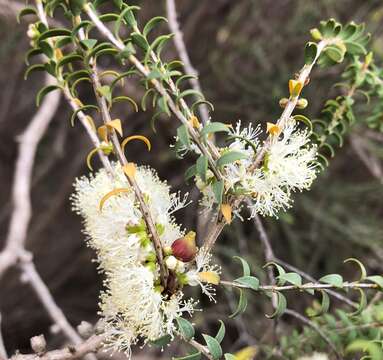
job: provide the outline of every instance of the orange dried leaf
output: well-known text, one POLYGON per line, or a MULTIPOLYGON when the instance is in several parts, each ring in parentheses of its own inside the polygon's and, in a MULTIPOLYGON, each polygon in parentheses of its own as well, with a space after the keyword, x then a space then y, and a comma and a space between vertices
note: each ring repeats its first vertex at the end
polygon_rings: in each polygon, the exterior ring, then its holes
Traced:
POLYGON ((125 151, 125 147, 127 144, 128 143, 133 140, 139 140, 143 141, 146 145, 148 149, 148 151, 151 151, 151 144, 149 140, 149 139, 142 135, 134 135, 126 138, 122 141, 121 146, 124 153, 125 151))
POLYGON ((232 207, 228 204, 222 204, 221 207, 221 212, 227 223, 230 224, 232 220, 232 207))
POLYGON ((299 96, 303 87, 303 83, 301 81, 290 79, 289 82, 289 90, 290 96, 295 97, 299 96))
POLYGON ((270 135, 277 136, 281 133, 281 127, 276 124, 268 122, 267 125, 267 131, 270 135))
POLYGON ((123 193, 126 193, 131 191, 131 189, 127 188, 119 188, 111 191, 104 196, 103 197, 100 201, 99 206, 99 210, 102 211, 104 205, 107 200, 113 196, 123 193))
POLYGON ((219 274, 213 271, 208 271, 204 272, 200 272, 199 271, 198 276, 201 282, 208 283, 215 285, 219 285, 220 281, 220 277, 219 274))
POLYGON ((106 125, 109 129, 113 129, 117 131, 121 137, 122 136, 123 136, 122 126, 121 124, 121 120, 119 119, 114 119, 116 120, 109 121, 106 125))
POLYGON ((123 166, 123 170, 124 172, 130 179, 134 179, 135 177, 136 169, 136 165, 133 163, 131 162, 123 166))
POLYGON ((197 128, 197 130, 200 126, 200 123, 197 117, 193 115, 189 120, 189 122, 193 128, 197 128))
POLYGON ((108 130, 106 126, 104 125, 100 126, 97 130, 98 134, 103 141, 108 142, 108 130))

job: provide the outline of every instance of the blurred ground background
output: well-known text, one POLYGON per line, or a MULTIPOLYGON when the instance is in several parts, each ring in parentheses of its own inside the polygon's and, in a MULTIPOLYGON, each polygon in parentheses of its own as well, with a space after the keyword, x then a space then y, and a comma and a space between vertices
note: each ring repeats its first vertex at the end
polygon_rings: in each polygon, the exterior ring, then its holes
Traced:
MULTIPOLYGON (((216 105, 213 118, 230 124, 240 119, 244 123, 274 121, 281 112, 277 101, 287 93, 287 81, 302 64, 303 47, 310 31, 322 19, 333 17, 342 22, 365 22, 373 35, 376 62, 383 61, 383 6, 380 0, 178 0, 177 4, 182 28, 193 65, 199 71, 201 84, 207 99, 216 105)), ((265 219, 265 223, 277 256, 317 277, 324 273, 339 272, 346 276, 355 270, 341 264, 347 257, 356 257, 363 261, 371 273, 383 273, 382 178, 372 176, 348 139, 327 171, 321 175, 310 192, 297 194, 294 208, 277 219, 265 219)), ((84 132, 70 127, 68 106, 63 101, 38 151, 33 181, 33 217, 26 246, 33 251, 37 268, 72 324, 85 320, 95 322, 97 318, 97 303, 102 279, 97 275, 93 252, 86 247, 81 230, 81 219, 71 212, 69 199, 74 178, 87 172, 84 159, 91 146, 84 132)), ((34 75, 27 81, 22 80, 25 67, 23 58, 28 46, 26 21, 19 26, 8 8, 0 9, 0 247, 6 235, 11 208, 10 193, 17 150, 17 138, 36 111, 35 95, 42 83, 40 75, 34 75)), ((46 334, 51 347, 62 345, 63 338, 49 333, 50 319, 29 287, 20 283, 18 270, 11 270, 0 282, 0 309, 3 316, 3 335, 9 354, 17 349, 29 351, 29 337, 42 333, 46 334)), ((153 134, 149 127, 150 113, 131 114, 131 107, 121 107, 119 111, 126 125, 125 132, 144 133, 151 139, 154 149, 152 153, 145 152, 139 143, 130 145, 134 161, 153 166, 176 190, 187 191, 197 200, 197 192, 183 183, 183 172, 191 164, 187 159, 177 160, 168 147, 178 125, 174 119, 157 121, 157 134, 153 134)), ((208 333, 217 330, 217 319, 224 320, 229 330, 223 346, 228 351, 233 351, 247 344, 278 341, 267 330, 273 327, 263 314, 271 309, 266 299, 253 297, 245 316, 236 321, 227 319, 230 306, 235 306, 233 294, 218 291, 219 305, 207 304, 206 298, 200 301, 211 309, 195 316, 195 321, 201 330, 208 333)), ((264 262, 263 251, 253 224, 236 221, 220 240, 216 250, 217 259, 225 265, 227 277, 236 276, 237 267, 230 268, 231 255, 240 252, 258 271, 264 262)), ((326 98, 336 95, 339 90, 331 87, 341 67, 330 70, 315 71, 311 78, 312 84, 304 91, 311 104, 304 112, 312 118, 317 116, 326 98)), ((143 8, 138 17, 143 21, 165 13, 164 1, 134 1, 143 8)), ((382 147, 368 137, 368 130, 363 126, 355 126, 353 134, 367 143, 369 154, 379 159, 383 157, 382 147)), ((181 214, 181 221, 189 228, 196 228, 195 203, 181 214)), ((309 298, 297 295, 289 305, 300 312, 311 303, 309 298)), ((296 321, 286 317, 281 320, 280 333, 286 332, 296 321)), ((139 98, 141 89, 134 84, 127 84, 127 90, 133 98, 139 98)), ((174 49, 168 48, 165 56, 170 59, 176 56, 174 49)), ((82 97, 91 100, 91 92, 84 86, 82 97)), ((358 116, 362 118, 364 108, 360 107, 358 116)), ((153 359, 161 355, 150 352, 153 359)))

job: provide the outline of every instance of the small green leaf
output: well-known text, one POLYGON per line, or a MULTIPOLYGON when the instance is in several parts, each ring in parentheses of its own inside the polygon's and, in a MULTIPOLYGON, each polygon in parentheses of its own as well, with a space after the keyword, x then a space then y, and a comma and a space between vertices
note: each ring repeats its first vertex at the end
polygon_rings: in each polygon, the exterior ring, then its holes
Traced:
POLYGON ((302 278, 299 274, 292 272, 288 272, 290 273, 285 273, 278 276, 279 279, 286 281, 296 286, 300 287, 302 284, 302 278))
POLYGON ((232 354, 228 353, 225 353, 224 356, 225 360, 237 360, 237 357, 232 354))
POLYGON ((348 53, 352 55, 366 55, 367 53, 366 49, 363 46, 356 42, 351 42, 347 41, 346 43, 345 41, 346 48, 348 53))
POLYGON ((329 58, 337 63, 338 63, 342 62, 344 58, 344 54, 338 47, 334 46, 327 46, 324 51, 324 52, 329 58))
POLYGON ((317 317, 322 315, 328 312, 330 304, 330 299, 326 291, 322 290, 318 290, 320 291, 322 296, 321 305, 320 311, 312 315, 310 316, 312 317, 317 317))
POLYGON ((239 151, 231 151, 224 153, 217 161, 217 166, 220 167, 234 162, 243 159, 247 159, 248 157, 247 155, 239 151))
POLYGON ((218 331, 216 336, 215 337, 219 344, 220 343, 221 343, 225 335, 225 326, 222 320, 219 320, 220 324, 220 327, 218 331))
POLYGON ((186 170, 184 177, 185 177, 185 181, 187 181, 192 178, 192 177, 196 175, 197 171, 196 169, 196 165, 194 165, 190 167, 186 170))
POLYGON ((313 130, 313 126, 311 120, 305 116, 300 114, 293 116, 294 120, 304 123, 309 129, 310 134, 313 130))
POLYGON ((48 30, 39 36, 38 41, 41 41, 52 37, 65 36, 70 36, 72 35, 71 31, 68 30, 63 28, 58 28, 56 29, 48 30))
POLYGON ((349 345, 347 346, 346 351, 347 353, 352 352, 357 352, 361 351, 363 352, 367 352, 370 356, 369 360, 379 360, 383 359, 383 351, 379 345, 373 342, 368 340, 359 339, 354 341, 349 345))
POLYGON ((337 287, 341 288, 343 285, 343 279, 341 275, 337 274, 329 274, 319 279, 320 282, 326 283, 331 285, 337 287))
POLYGON ((96 46, 98 40, 94 39, 83 39, 85 40, 81 40, 81 44, 87 49, 89 50, 94 48, 94 46, 96 46))
POLYGON ((222 349, 218 341, 214 338, 208 335, 204 334, 202 334, 204 339, 213 359, 213 360, 217 360, 222 357, 223 354, 222 349))
POLYGON ((237 308, 234 312, 233 314, 229 315, 229 318, 233 318, 241 314, 246 310, 248 302, 247 299, 246 295, 244 290, 240 289, 238 289, 240 294, 237 308))
POLYGON ((176 318, 176 319, 178 326, 178 328, 183 337, 187 340, 189 340, 193 338, 195 334, 195 331, 193 326, 190 322, 183 318, 180 317, 176 318))
POLYGON ((316 58, 317 54, 317 44, 313 42, 308 42, 305 47, 304 58, 305 64, 308 65, 312 64, 316 58))
POLYGON ((205 136, 210 133, 223 132, 229 132, 229 130, 228 126, 222 123, 218 122, 212 122, 207 124, 206 124, 202 130, 201 133, 202 136, 205 136))
POLYGON ((181 99, 187 96, 193 95, 201 99, 203 99, 203 95, 200 92, 193 89, 188 89, 180 93, 177 97, 177 102, 181 99))
POLYGON ((356 288, 355 290, 359 291, 360 295, 360 299, 359 301, 358 308, 353 312, 348 315, 350 316, 357 316, 366 308, 367 304, 367 298, 365 292, 362 290, 364 289, 356 288))
POLYGON ((212 189, 216 199, 217 203, 220 204, 222 203, 222 200, 224 188, 224 184, 223 180, 219 180, 221 181, 216 181, 212 183, 212 189))
POLYGON ((380 287, 381 290, 383 290, 383 277, 378 275, 371 275, 373 276, 369 276, 365 279, 368 280, 376 284, 380 287))
POLYGON ((177 130, 177 135, 178 139, 182 145, 189 149, 190 146, 190 140, 188 131, 185 125, 181 125, 177 130))
POLYGON ((37 15, 37 11, 36 8, 32 7, 26 7, 22 9, 17 16, 17 22, 19 23, 21 19, 21 17, 28 15, 37 15))
POLYGON ((353 258, 349 258, 345 260, 344 259, 344 263, 350 262, 354 262, 355 263, 359 266, 361 274, 360 275, 359 281, 361 281, 365 280, 367 276, 367 272, 363 264, 357 259, 353 258))
POLYGON ((36 106, 39 107, 42 101, 47 94, 55 90, 60 89, 61 89, 60 86, 54 85, 50 85, 42 88, 38 93, 36 97, 36 106))
POLYGON ((133 33, 131 34, 132 42, 144 50, 148 50, 149 49, 149 45, 145 37, 140 34, 136 33, 133 33))
POLYGON ((153 28, 157 26, 160 22, 168 22, 168 21, 165 17, 157 16, 148 21, 144 27, 143 31, 143 35, 146 37, 153 28))
POLYGON ((283 286, 285 282, 281 276, 283 276, 285 274, 285 270, 278 264, 274 262, 268 262, 262 267, 265 268, 269 266, 273 266, 277 269, 278 273, 278 285, 283 286))
POLYGON ((244 276, 233 280, 238 283, 246 286, 253 290, 258 290, 259 288, 259 279, 255 277, 251 276, 244 276))
POLYGON ((112 103, 112 95, 110 86, 106 85, 102 86, 101 85, 98 89, 97 87, 97 92, 102 96, 110 103, 112 103))
POLYGON ((243 271, 243 277, 247 277, 250 276, 251 271, 248 262, 241 257, 237 256, 234 256, 233 259, 239 260, 241 262, 243 271))
POLYGON ((270 319, 272 319, 280 316, 283 314, 287 307, 287 302, 285 297, 282 293, 278 292, 277 293, 277 306, 273 314, 269 315, 266 314, 266 317, 270 319))
POLYGON ((202 155, 197 159, 196 166, 197 174, 199 175, 203 182, 206 182, 207 179, 206 178, 208 166, 208 161, 206 156, 202 155))
POLYGON ((163 347, 169 344, 171 341, 172 340, 170 335, 165 335, 161 337, 152 341, 150 341, 151 344, 159 347, 163 347))
POLYGON ((37 71, 45 71, 46 69, 44 64, 36 64, 29 66, 26 71, 24 75, 24 79, 26 80, 29 77, 30 73, 37 71))

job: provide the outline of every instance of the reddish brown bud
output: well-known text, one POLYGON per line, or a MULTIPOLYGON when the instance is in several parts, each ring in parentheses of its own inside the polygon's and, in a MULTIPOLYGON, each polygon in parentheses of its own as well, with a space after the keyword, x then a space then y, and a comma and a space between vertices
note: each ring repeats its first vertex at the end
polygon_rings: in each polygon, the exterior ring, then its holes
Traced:
POLYGON ((171 247, 172 248, 173 256, 180 260, 184 262, 188 262, 192 261, 195 257, 197 252, 197 248, 195 242, 195 232, 191 231, 190 231, 182 238, 180 238, 175 241, 174 242, 171 247))

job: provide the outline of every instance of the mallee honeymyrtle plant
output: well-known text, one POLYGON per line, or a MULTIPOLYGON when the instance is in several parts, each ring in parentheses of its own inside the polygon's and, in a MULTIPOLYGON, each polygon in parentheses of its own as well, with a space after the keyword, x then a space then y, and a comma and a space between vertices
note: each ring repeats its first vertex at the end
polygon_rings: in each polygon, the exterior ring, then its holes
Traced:
MULTIPOLYGON (((255 123, 243 125, 240 121, 233 125, 216 121, 212 111, 209 119, 200 120, 200 108, 214 110, 213 105, 198 91, 187 86, 192 76, 183 74, 181 61, 164 61, 160 54, 173 35, 152 36, 152 30, 167 19, 155 16, 141 28, 135 17, 139 7, 130 5, 129 1, 37 0, 21 11, 20 16, 35 15, 35 22, 30 25, 27 35, 32 43, 26 58, 29 65, 26 76, 35 71, 47 71, 57 82, 41 89, 37 96, 37 105, 52 91, 62 91, 73 112, 71 123, 77 127, 76 118, 85 129, 93 145, 86 160, 91 173, 76 180, 72 199, 73 209, 83 218, 84 230, 89 246, 95 251, 104 282, 99 304, 104 347, 130 354, 134 344, 165 346, 177 337, 191 345, 196 350, 183 358, 196 359, 204 356, 210 359, 243 359, 239 354, 224 353, 221 345, 225 332, 223 321, 216 336, 203 334, 204 345, 195 340, 195 330, 189 319, 195 311, 204 310, 197 300, 186 295, 189 287, 199 287, 202 294, 215 303, 215 289, 220 286, 238 289, 240 295, 237 308, 231 318, 246 312, 248 291, 265 294, 271 298, 274 311, 267 317, 274 318, 282 315, 288 307, 284 292, 297 290, 297 294, 320 295, 321 304, 313 316, 321 316, 329 310, 330 296, 336 295, 342 290, 355 290, 361 299, 350 314, 355 317, 367 306, 366 289, 382 291, 383 277, 376 275, 368 276, 362 263, 355 259, 347 259, 360 269, 361 275, 359 281, 345 282, 340 274, 325 275, 318 281, 305 282, 298 272, 287 272, 274 258, 265 265, 273 268, 270 284, 261 284, 258 278, 252 275, 248 263, 239 257, 244 275, 234 280, 225 279, 225 269, 215 265, 212 253, 216 241, 222 231, 236 216, 241 222, 264 216, 275 217, 293 205, 294 192, 308 190, 335 154, 335 146, 342 146, 344 135, 356 121, 352 110, 358 90, 379 98, 383 95, 381 73, 367 47, 369 36, 362 25, 351 23, 344 26, 332 19, 320 23, 319 28, 311 30, 312 40, 307 43, 304 52, 304 65, 285 87, 289 97, 280 99, 279 106, 283 109, 279 118, 264 125, 255 123), (178 158, 191 157, 196 163, 187 170, 184 180, 201 191, 200 206, 211 218, 206 238, 201 239, 194 231, 177 222, 174 214, 189 204, 188 196, 173 192, 165 180, 159 178, 155 169, 134 163, 127 150, 131 141, 142 141, 150 151, 151 143, 147 137, 137 134, 124 134, 123 121, 113 115, 113 104, 124 101, 135 111, 139 111, 139 105, 118 87, 125 78, 138 79, 144 90, 140 106, 145 111, 150 103, 155 110, 150 126, 155 129, 158 117, 169 117, 170 124, 180 123, 174 135, 175 144, 168 144, 178 158), (341 63, 347 64, 343 75, 345 94, 325 103, 322 119, 311 120, 294 111, 307 108, 309 101, 301 96, 305 87, 310 85, 310 74, 314 66, 330 67, 341 63), (95 103, 85 104, 79 96, 79 84, 88 84, 96 99, 95 103), (114 62, 113 69, 100 69, 99 59, 111 55, 114 62), (99 155, 103 168, 94 171, 92 158, 99 155), (103 81, 106 75, 113 79, 109 82, 103 81)), ((382 112, 375 108, 368 122, 374 129, 382 112)), ((318 353, 312 359, 327 359, 327 355, 318 353)), ((330 345, 328 353, 337 351, 330 345)))

